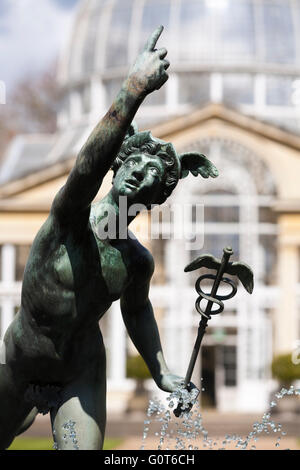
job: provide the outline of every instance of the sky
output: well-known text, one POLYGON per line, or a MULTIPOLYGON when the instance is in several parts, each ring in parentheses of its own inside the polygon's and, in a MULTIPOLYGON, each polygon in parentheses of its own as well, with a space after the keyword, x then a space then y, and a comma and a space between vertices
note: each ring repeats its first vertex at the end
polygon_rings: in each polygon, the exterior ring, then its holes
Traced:
POLYGON ((7 90, 12 90, 17 83, 23 78, 37 75, 50 68, 66 43, 76 8, 80 0, 0 0, 0 81, 4 82, 7 90))

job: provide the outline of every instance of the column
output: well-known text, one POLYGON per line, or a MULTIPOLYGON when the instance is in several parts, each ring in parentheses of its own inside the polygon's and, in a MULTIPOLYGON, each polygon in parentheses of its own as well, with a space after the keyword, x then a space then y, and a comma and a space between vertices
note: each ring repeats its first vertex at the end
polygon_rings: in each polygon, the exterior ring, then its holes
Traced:
POLYGON ((243 382, 247 381, 249 364, 248 363, 249 359, 248 350, 248 336, 247 305, 243 297, 238 297, 237 300, 237 386, 240 387, 243 382))
POLYGON ((298 246, 293 244, 285 243, 280 243, 279 248, 278 271, 278 276, 280 292, 278 304, 275 313, 274 321, 275 343, 275 354, 287 353, 291 352, 297 339, 298 329, 297 319, 298 313, 296 291, 296 287, 298 276, 298 246))
POLYGON ((109 366, 110 368, 109 373, 109 377, 112 381, 116 382, 120 382, 126 378, 126 332, 121 313, 120 308, 119 302, 114 302, 108 314, 110 317, 109 327, 110 343, 110 349, 109 347, 110 355, 109 366))
POLYGON ((185 248, 185 241, 179 240, 170 240, 167 244, 165 265, 168 278, 168 286, 169 286, 166 317, 164 322, 165 334, 165 354, 167 363, 170 369, 177 374, 185 374, 188 366, 194 339, 192 333, 192 313, 194 306, 193 302, 190 303, 187 299, 188 283, 188 274, 183 271, 189 260, 189 253, 185 248))
MULTIPOLYGON (((2 246, 2 252, 1 273, 2 285, 10 288, 12 283, 14 283, 15 279, 15 273, 16 257, 15 248, 12 244, 7 244, 2 246)), ((3 298, 1 305, 1 337, 3 337, 8 327, 12 321, 14 316, 14 303, 12 298, 8 295, 3 298)))
POLYGON ((70 119, 71 123, 79 121, 82 115, 82 110, 81 95, 79 91, 77 91, 73 90, 70 95, 70 119))
POLYGON ((258 74, 255 76, 254 89, 254 103, 256 115, 263 116, 265 111, 266 103, 266 76, 264 75, 258 74))
POLYGON ((170 113, 174 112, 178 107, 178 102, 179 84, 178 75, 173 73, 174 74, 170 74, 166 89, 166 103, 169 114, 170 113))
POLYGON ((269 395, 270 394, 268 378, 261 375, 266 366, 267 353, 266 349, 269 342, 269 338, 270 332, 263 311, 258 308, 259 299, 250 300, 245 296, 249 294, 243 294, 238 300, 238 373, 238 378, 236 402, 236 410, 250 413, 263 412, 268 405, 269 395), (250 317, 250 310, 254 314, 250 317))
POLYGON ((223 100, 223 87, 222 74, 218 73, 212 73, 211 75, 210 88, 210 101, 213 103, 221 103, 223 100))
POLYGON ((95 77, 91 79, 91 119, 94 120, 99 119, 100 116, 105 112, 106 102, 106 96, 105 87, 102 80, 97 77, 95 77))

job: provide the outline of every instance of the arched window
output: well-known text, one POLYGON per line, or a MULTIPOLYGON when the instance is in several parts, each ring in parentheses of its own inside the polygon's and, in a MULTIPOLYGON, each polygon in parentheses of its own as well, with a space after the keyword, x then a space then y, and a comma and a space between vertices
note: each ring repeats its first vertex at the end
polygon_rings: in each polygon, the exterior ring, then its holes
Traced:
MULTIPOLYGON (((173 200, 177 202, 179 199, 194 205, 203 204, 204 208, 204 237, 203 246, 190 252, 190 260, 194 259, 201 253, 209 253, 220 258, 224 247, 231 246, 234 252, 233 259, 244 261, 252 267, 256 275, 256 281, 268 285, 275 283, 277 219, 275 213, 272 209, 276 192, 272 176, 269 170, 259 157, 237 142, 216 138, 205 141, 201 141, 190 146, 186 151, 197 150, 206 155, 217 166, 220 174, 218 178, 206 180, 189 176, 189 184, 183 182, 173 200)), ((192 220, 193 224, 197 223, 196 216, 197 212, 195 209, 192 213, 192 220)))

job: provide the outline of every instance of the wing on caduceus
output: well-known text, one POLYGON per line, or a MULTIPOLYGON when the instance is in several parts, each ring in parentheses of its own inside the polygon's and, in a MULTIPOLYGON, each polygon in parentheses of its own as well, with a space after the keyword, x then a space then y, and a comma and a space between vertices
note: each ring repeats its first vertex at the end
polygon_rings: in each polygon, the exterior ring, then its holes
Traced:
POLYGON ((192 262, 185 267, 184 272, 190 272, 200 268, 205 267, 209 269, 213 269, 218 270, 221 264, 221 261, 213 256, 209 254, 203 254, 197 258, 192 262))
POLYGON ((241 262, 230 262, 227 267, 226 272, 231 275, 236 275, 239 279, 243 285, 247 292, 251 294, 253 292, 254 284, 254 277, 252 269, 245 263, 241 262))
MULTIPOLYGON (((228 262, 226 269, 226 274, 237 276, 240 281, 248 293, 252 294, 254 286, 254 277, 252 269, 245 263, 241 262, 228 262)), ((221 261, 211 255, 207 254, 203 254, 196 259, 184 268, 184 272, 190 272, 200 268, 205 267, 209 269, 213 269, 217 271, 220 267, 221 261)))

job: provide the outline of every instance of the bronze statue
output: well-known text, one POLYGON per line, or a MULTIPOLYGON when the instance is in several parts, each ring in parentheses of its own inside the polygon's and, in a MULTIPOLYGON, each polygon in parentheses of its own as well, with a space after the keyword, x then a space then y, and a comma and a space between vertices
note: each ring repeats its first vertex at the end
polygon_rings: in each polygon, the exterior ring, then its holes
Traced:
MULTIPOLYGON (((128 333, 147 364, 155 382, 164 391, 173 392, 184 379, 170 372, 164 359, 157 326, 148 294, 154 264, 152 256, 127 229, 127 237, 100 238, 97 229, 105 217, 109 206, 114 208, 117 220, 120 216, 118 201, 120 196, 126 196, 129 204, 142 203, 147 207, 164 202, 174 189, 179 179, 185 177, 190 170, 194 175, 217 177, 217 169, 204 156, 195 153, 178 156, 172 145, 153 138, 149 132, 134 133, 132 122, 137 110, 147 95, 160 88, 168 78, 166 71, 169 65, 166 48, 154 49, 164 27, 159 27, 150 37, 143 51, 130 71, 110 109, 94 130, 81 150, 66 183, 55 197, 49 216, 34 240, 25 270, 22 292, 21 307, 5 335, 6 365, 0 365, 0 449, 6 449, 17 435, 30 426, 38 412, 50 412, 54 439, 59 449, 84 449, 102 449, 106 419, 106 387, 105 350, 98 322, 115 300, 121 299, 121 310, 128 333), (103 200, 91 206, 105 176, 112 166, 114 172, 113 187, 103 200), (76 440, 64 439, 66 423, 70 430, 75 422, 76 440)), ((128 216, 127 226, 133 219, 128 216)))

